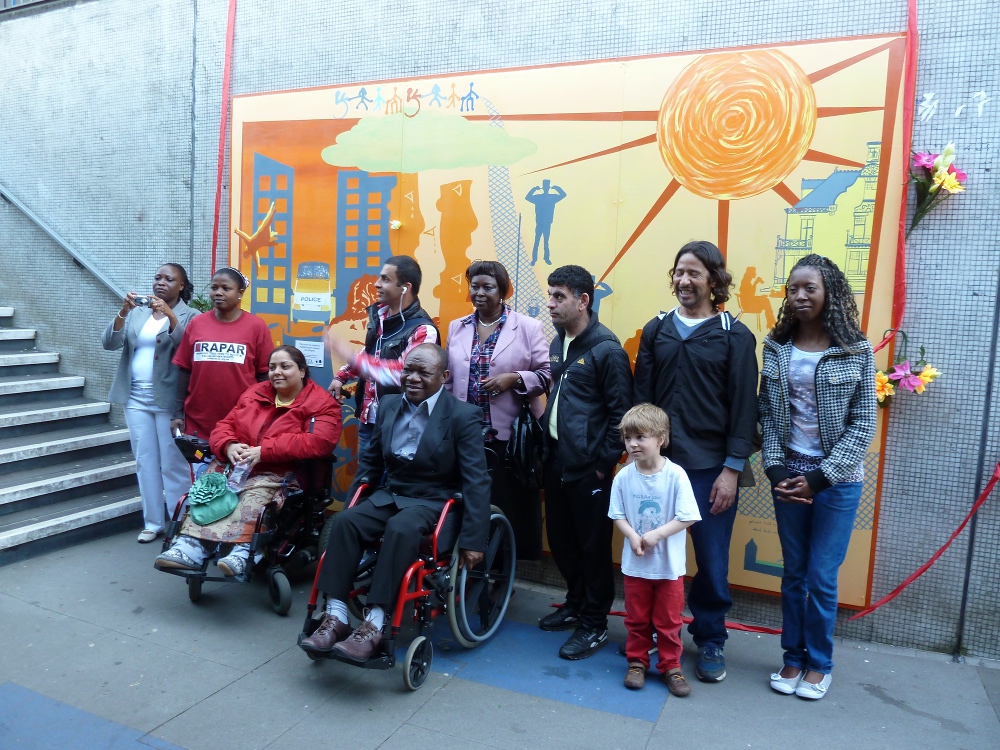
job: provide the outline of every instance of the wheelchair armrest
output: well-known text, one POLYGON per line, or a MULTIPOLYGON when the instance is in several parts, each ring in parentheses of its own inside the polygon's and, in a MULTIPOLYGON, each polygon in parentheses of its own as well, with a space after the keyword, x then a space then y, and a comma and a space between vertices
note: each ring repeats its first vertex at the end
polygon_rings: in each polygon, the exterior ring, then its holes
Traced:
POLYGON ((188 493, 186 493, 178 500, 170 520, 178 521, 181 515, 181 512, 188 497, 188 493))
POLYGON ((365 493, 372 487, 364 478, 358 486, 358 489, 355 494, 346 507, 349 508, 357 504, 365 493))
POLYGON ((455 503, 455 499, 449 499, 442 510, 434 530, 432 537, 432 553, 434 560, 438 560, 438 539, 443 528, 449 512, 455 503))

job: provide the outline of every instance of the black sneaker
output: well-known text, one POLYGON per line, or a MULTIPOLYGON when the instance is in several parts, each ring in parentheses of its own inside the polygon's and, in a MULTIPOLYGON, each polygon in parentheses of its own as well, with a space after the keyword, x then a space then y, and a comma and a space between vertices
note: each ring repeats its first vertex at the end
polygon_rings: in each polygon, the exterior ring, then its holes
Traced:
POLYGON ((539 620, 539 627, 545 631, 557 631, 573 629, 579 627, 579 615, 574 611, 564 605, 539 620))
POLYGON ((608 639, 607 629, 597 629, 578 627, 560 649, 559 657, 570 660, 577 660, 589 657, 597 651, 608 639))

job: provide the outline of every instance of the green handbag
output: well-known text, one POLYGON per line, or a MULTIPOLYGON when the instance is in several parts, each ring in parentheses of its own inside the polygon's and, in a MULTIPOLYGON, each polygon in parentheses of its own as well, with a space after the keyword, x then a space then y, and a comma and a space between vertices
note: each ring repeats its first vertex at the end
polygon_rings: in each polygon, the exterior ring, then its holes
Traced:
POLYGON ((215 522, 231 514, 237 507, 239 500, 237 493, 228 487, 226 475, 220 472, 203 473, 193 485, 188 494, 188 499, 190 516, 194 523, 204 526, 215 522))

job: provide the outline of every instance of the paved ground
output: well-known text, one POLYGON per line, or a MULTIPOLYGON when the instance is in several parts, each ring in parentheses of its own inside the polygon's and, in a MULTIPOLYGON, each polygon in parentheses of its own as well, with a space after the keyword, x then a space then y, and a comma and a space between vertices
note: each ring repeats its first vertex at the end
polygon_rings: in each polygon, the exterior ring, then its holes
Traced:
MULTIPOLYGON (((304 615, 307 583, 296 585, 292 615, 283 619, 270 612, 264 587, 211 584, 198 605, 190 604, 181 579, 156 572, 151 565, 159 545, 138 546, 131 532, 0 568, 0 745, 1 749, 200 750, 339 748, 660 748, 675 744, 687 749, 821 746, 854 749, 937 748, 980 750, 1000 747, 1000 671, 993 662, 955 664, 945 656, 851 642, 837 645, 835 681, 828 697, 817 704, 775 694, 767 687, 767 673, 779 663, 777 638, 733 632, 726 652, 729 677, 719 685, 694 682, 690 649, 686 668, 694 688, 689 699, 675 699, 654 679, 638 694, 621 687, 625 664, 613 645, 581 663, 563 661, 554 656, 563 636, 543 633, 533 626, 555 594, 539 587, 519 586, 507 619, 496 639, 473 651, 451 646, 446 621, 435 626, 435 670, 419 692, 403 689, 400 667, 388 672, 364 671, 334 662, 311 663, 294 644, 304 615)), ((617 620, 611 636, 620 641, 625 633, 617 620)))

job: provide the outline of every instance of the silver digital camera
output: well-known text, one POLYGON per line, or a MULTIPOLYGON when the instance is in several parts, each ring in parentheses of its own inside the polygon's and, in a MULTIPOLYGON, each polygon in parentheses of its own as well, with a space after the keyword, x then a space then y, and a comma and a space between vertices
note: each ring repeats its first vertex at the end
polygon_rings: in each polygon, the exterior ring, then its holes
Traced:
POLYGON ((133 298, 134 305, 142 307, 148 307, 150 304, 150 296, 146 295, 138 295, 133 298))

